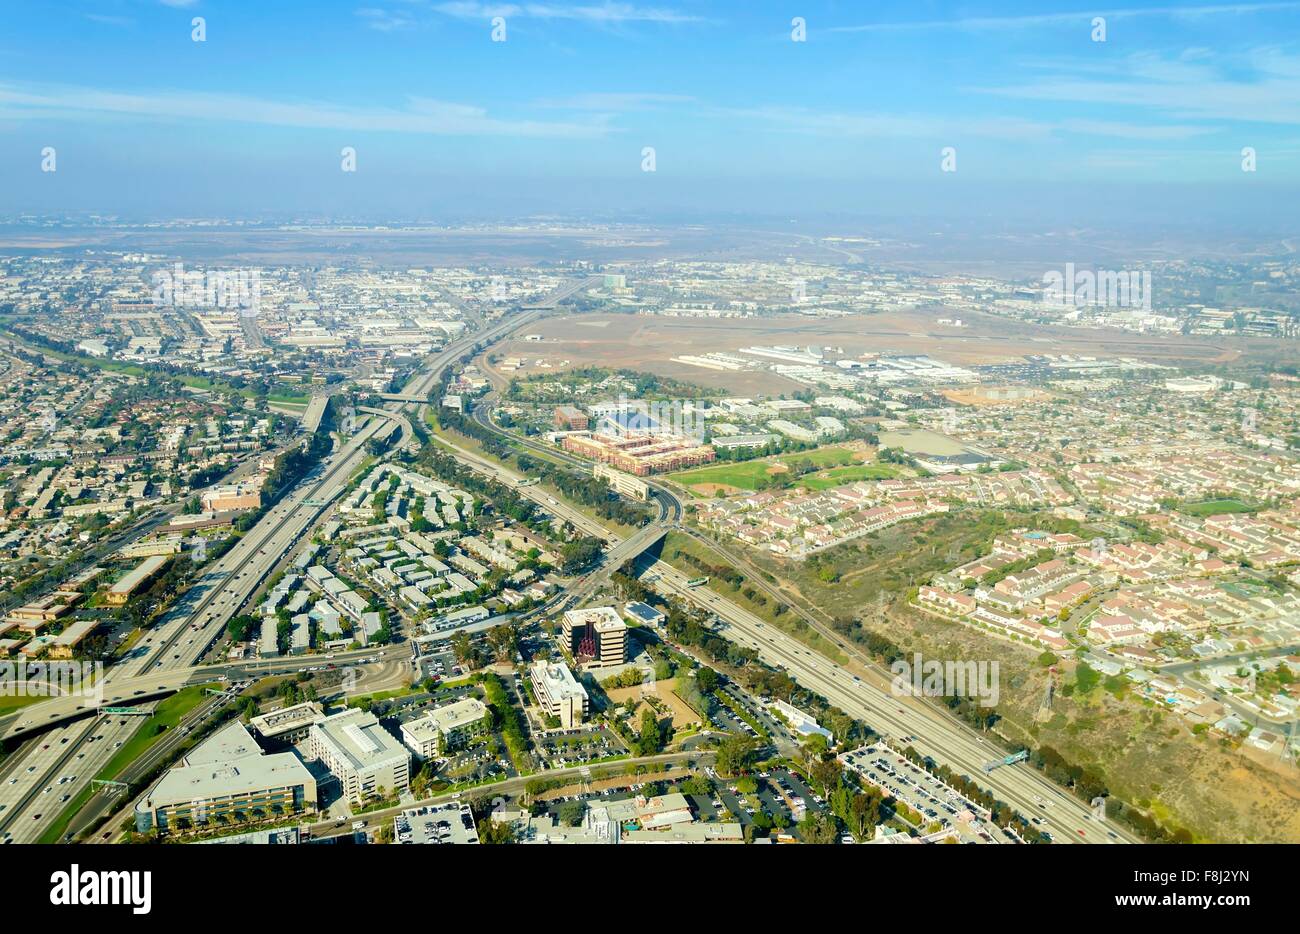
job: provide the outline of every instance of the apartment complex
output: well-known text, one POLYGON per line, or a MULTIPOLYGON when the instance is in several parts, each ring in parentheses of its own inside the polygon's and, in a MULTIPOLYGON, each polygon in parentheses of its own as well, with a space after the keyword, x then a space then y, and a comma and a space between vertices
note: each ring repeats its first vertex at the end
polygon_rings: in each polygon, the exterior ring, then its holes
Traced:
POLYGON ((687 437, 662 434, 635 433, 619 437, 614 435, 578 433, 563 437, 563 447, 567 451, 611 466, 635 476, 643 476, 692 467, 711 462, 716 457, 712 447, 700 444, 687 437))
POLYGON ((594 478, 606 481, 612 490, 622 495, 643 501, 649 500, 650 494, 650 488, 646 482, 634 476, 623 472, 603 463, 599 463, 593 466, 593 474, 594 478))
POLYGON ((124 606, 133 594, 144 584, 150 580, 165 567, 170 560, 170 556, 151 556, 108 588, 105 599, 108 604, 114 606, 124 606))

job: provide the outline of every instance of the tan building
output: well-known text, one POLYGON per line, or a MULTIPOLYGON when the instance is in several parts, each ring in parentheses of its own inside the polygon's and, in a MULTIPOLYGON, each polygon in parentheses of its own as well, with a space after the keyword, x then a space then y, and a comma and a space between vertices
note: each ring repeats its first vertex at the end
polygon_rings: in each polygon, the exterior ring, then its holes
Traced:
POLYGON ((554 411, 554 425, 556 429, 566 431, 578 431, 587 429, 590 423, 589 418, 584 412, 571 405, 562 405, 556 407, 554 411))
POLYGON ((545 715, 558 718, 562 728, 571 729, 582 723, 588 712, 589 699, 586 690, 575 679, 567 665, 538 661, 530 669, 530 679, 540 708, 545 715))
POLYGON ((150 580, 164 568, 170 560, 170 556, 151 556, 144 561, 114 584, 110 586, 106 594, 106 601, 109 605, 118 606, 125 605, 133 594, 144 584, 150 580))
POLYGON ((260 488, 245 484, 215 487, 203 494, 202 505, 205 512, 224 512, 259 508, 261 504, 260 488))

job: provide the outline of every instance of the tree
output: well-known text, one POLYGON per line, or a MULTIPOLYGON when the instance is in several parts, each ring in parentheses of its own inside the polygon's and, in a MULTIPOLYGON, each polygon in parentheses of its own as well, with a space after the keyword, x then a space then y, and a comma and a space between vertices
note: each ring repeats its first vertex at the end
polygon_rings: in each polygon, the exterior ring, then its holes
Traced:
POLYGON ((469 634, 463 630, 454 634, 451 640, 452 647, 458 661, 462 664, 466 664, 475 658, 475 652, 469 634))
POLYGON ((518 635, 516 629, 507 623, 492 628, 487 635, 488 643, 492 646, 496 660, 500 662, 508 662, 518 649, 518 635))
POLYGON ((584 802, 580 801, 569 801, 562 804, 559 809, 558 814, 558 818, 564 825, 575 827, 580 825, 585 814, 586 806, 584 802))
POLYGON ((716 671, 708 667, 701 667, 696 672, 696 682, 701 692, 708 694, 713 692, 718 685, 719 677, 716 671))
POLYGON ((662 747, 662 737, 659 722, 653 710, 647 705, 642 712, 640 733, 638 743, 638 747, 641 755, 646 756, 658 753, 662 747))
POLYGON ((804 842, 810 844, 831 844, 835 842, 838 835, 834 819, 822 812, 809 811, 798 825, 799 835, 804 842))
POLYGON ((494 820, 489 816, 479 822, 478 829, 480 843, 484 844, 499 845, 510 844, 514 842, 513 832, 509 824, 494 820))
POLYGON ((227 627, 232 642, 242 642, 247 641, 251 630, 259 623, 252 615, 242 614, 232 618, 229 622, 227 627))
POLYGON ((561 550, 561 568, 567 574, 576 574, 587 570, 598 560, 602 552, 603 543, 600 539, 589 536, 585 536, 572 542, 566 543, 561 550))
POLYGON ((757 752, 756 740, 746 736, 730 736, 722 741, 717 750, 716 767, 719 774, 725 777, 735 777, 748 771, 753 762, 757 752))

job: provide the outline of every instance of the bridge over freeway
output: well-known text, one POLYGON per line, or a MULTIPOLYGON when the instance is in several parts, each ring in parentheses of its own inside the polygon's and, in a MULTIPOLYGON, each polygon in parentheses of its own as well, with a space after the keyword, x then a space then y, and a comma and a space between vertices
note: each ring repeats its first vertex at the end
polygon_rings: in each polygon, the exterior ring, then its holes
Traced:
POLYGON ((379 396, 383 401, 407 402, 422 404, 430 402, 428 392, 423 394, 413 393, 380 393, 379 396))
POLYGON ((303 416, 301 424, 303 429, 310 433, 315 433, 319 428, 331 398, 327 395, 313 395, 303 416))

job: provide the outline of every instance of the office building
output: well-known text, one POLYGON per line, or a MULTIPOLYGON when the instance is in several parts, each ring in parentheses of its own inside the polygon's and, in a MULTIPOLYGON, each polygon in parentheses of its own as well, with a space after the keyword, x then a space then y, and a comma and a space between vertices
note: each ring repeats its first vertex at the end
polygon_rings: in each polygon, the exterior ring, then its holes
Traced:
POLYGON ((595 666, 604 667, 622 665, 627 659, 627 627, 613 607, 594 607, 567 611, 562 620, 562 635, 574 658, 590 659, 595 666))
POLYGON ((425 716, 402 724, 401 731, 404 743, 418 758, 427 759, 464 746, 468 741, 489 731, 492 722, 487 706, 476 698, 468 697, 435 708, 427 712, 425 716))
POLYGON ((294 752, 265 754, 242 723, 234 722, 223 728, 181 760, 181 764, 167 771, 135 807, 135 825, 139 832, 177 830, 218 822, 257 820, 316 808, 316 780, 294 752))
POLYGON ((564 664, 539 661, 530 667, 530 679, 540 708, 545 715, 558 718, 561 728, 572 729, 583 721, 588 713, 589 701, 586 690, 575 679, 568 667, 564 664))
POLYGON ((318 760, 339 780, 344 797, 358 804, 373 795, 405 792, 409 785, 409 752, 389 734, 372 714, 358 709, 351 709, 324 718, 312 724, 308 732, 305 748, 307 757, 318 760))

